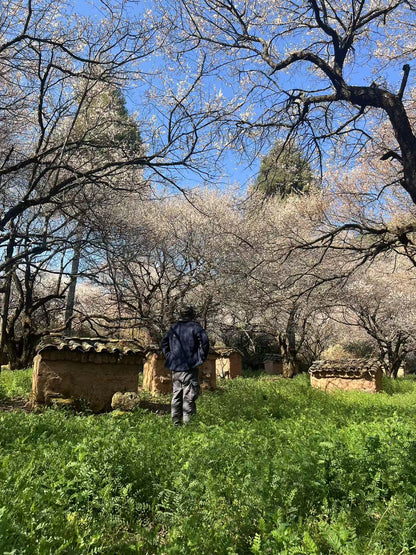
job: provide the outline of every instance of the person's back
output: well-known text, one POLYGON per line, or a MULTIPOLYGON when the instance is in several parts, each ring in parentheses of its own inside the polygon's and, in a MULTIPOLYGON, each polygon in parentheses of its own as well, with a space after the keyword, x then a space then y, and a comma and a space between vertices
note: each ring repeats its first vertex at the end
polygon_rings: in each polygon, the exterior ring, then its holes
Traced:
POLYGON ((180 320, 171 327, 162 340, 162 350, 166 361, 166 365, 172 372, 173 393, 172 402, 172 417, 175 424, 180 424, 183 418, 184 423, 189 422, 190 416, 196 412, 195 402, 199 392, 199 373, 198 368, 207 358, 209 351, 209 342, 206 332, 195 320, 195 309, 189 307, 181 312, 180 320))
POLYGON ((162 349, 164 353, 166 361, 166 366, 173 371, 187 371, 199 366, 206 360, 209 349, 209 344, 207 336, 204 330, 198 323, 191 320, 180 320, 170 328, 162 343, 162 349))

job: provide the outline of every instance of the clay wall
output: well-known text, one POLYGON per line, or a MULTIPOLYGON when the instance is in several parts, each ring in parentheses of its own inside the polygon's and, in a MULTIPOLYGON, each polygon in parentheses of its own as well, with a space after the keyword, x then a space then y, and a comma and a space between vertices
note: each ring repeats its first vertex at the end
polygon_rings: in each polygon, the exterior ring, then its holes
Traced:
POLYGON ((168 394, 172 393, 172 384, 171 371, 165 367, 165 359, 162 353, 153 351, 147 353, 143 368, 143 389, 150 391, 153 394, 168 394))
POLYGON ((216 356, 214 353, 210 353, 207 359, 199 368, 199 372, 200 388, 203 390, 216 390, 216 356))
POLYGON ((34 367, 32 383, 32 400, 36 403, 51 403, 53 398, 85 399, 94 412, 111 409, 112 396, 117 392, 137 391, 139 371, 142 358, 141 354, 122 355, 105 353, 68 351, 46 350, 37 355, 34 360, 34 367))
POLYGON ((382 390, 381 377, 372 379, 365 378, 351 379, 343 377, 317 378, 311 376, 311 385, 312 387, 326 391, 360 391, 372 393, 375 393, 382 390))
POLYGON ((215 363, 216 367, 216 374, 217 378, 233 379, 242 375, 242 356, 238 353, 232 353, 227 356, 223 356, 219 355, 216 359, 215 363))
POLYGON ((264 370, 266 374, 273 375, 282 375, 283 373, 283 365, 282 361, 269 359, 264 360, 264 370))
POLYGON ((382 390, 382 379, 383 373, 380 363, 375 359, 343 359, 338 361, 322 360, 318 360, 313 363, 309 369, 310 381, 312 387, 327 391, 360 391, 374 393, 382 390))

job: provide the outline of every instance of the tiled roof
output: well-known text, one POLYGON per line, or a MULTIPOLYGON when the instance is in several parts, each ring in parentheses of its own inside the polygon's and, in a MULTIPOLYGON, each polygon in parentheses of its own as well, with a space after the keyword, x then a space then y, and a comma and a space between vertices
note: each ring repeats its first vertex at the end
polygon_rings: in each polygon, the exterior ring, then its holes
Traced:
POLYGON ((37 352, 40 353, 46 350, 58 350, 62 351, 66 350, 86 353, 91 352, 107 354, 121 354, 126 355, 143 353, 143 349, 136 343, 132 341, 116 339, 109 339, 97 337, 95 338, 83 338, 56 336, 47 336, 42 340, 37 349, 37 352))
POLYGON ((340 361, 320 360, 314 362, 309 369, 309 373, 316 378, 324 378, 337 377, 355 379, 365 377, 374 378, 377 372, 381 371, 381 367, 380 362, 376 359, 345 359, 340 361))

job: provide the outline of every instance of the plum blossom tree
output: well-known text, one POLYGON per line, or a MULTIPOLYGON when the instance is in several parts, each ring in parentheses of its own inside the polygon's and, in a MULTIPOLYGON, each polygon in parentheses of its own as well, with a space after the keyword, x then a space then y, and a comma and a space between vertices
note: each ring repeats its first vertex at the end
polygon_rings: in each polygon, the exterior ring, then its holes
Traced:
POLYGON ((389 256, 381 262, 374 263, 371 268, 356 273, 342 289, 337 288, 333 292, 333 305, 332 316, 347 325, 358 327, 365 331, 373 343, 386 375, 396 378, 400 367, 408 353, 415 350, 416 346, 413 335, 413 331, 416 317, 416 305, 414 293, 414 277, 411 268, 403 266, 397 268, 389 256))
POLYGON ((333 163, 328 164, 324 174, 323 187, 325 198, 320 222, 317 222, 315 236, 311 241, 305 241, 302 248, 315 250, 317 255, 332 250, 344 251, 346 257, 356 261, 354 266, 346 264, 344 274, 371 261, 378 256, 390 252, 393 256, 405 258, 415 266, 415 232, 416 212, 414 204, 398 183, 398 172, 394 161, 385 162, 380 159, 380 147, 378 143, 385 145, 391 136, 382 124, 377 132, 377 142, 367 146, 356 160, 354 167, 345 168, 333 163))
MULTIPOLYGON (((106 189, 121 194, 141 195, 148 192, 149 178, 164 180, 174 185, 180 172, 199 165, 195 161, 203 156, 206 164, 208 150, 197 148, 199 132, 216 113, 202 111, 198 99, 190 97, 190 91, 198 89, 198 74, 175 88, 166 80, 164 89, 157 90, 162 72, 144 70, 142 65, 163 43, 162 22, 153 21, 145 12, 135 16, 128 0, 115 3, 98 2, 99 24, 91 17, 77 14, 76 7, 69 2, 29 2, 5 0, 2 4, 0 28, 0 280, 2 327, 0 353, 7 340, 10 302, 30 264, 32 273, 37 275, 39 265, 47 272, 61 272, 63 264, 56 255, 58 242, 67 257, 63 272, 72 274, 72 285, 77 272, 76 264, 70 269, 70 247, 77 249, 91 234, 89 228, 81 235, 79 224, 91 225, 93 217, 86 221, 85 212, 104 201, 106 189), (143 115, 139 125, 138 115, 128 115, 121 92, 139 89, 143 92, 143 115), (144 121, 151 110, 154 117, 144 121)), ((71 318, 70 301, 67 305, 67 321, 71 318)), ((61 288, 57 294, 60 299, 63 293, 61 288)))
POLYGON ((336 143, 339 138, 349 136, 347 157, 357 153, 371 136, 372 124, 381 118, 389 121, 396 143, 382 154, 384 159, 394 158, 398 164, 400 185, 416 204, 416 138, 410 116, 407 87, 411 65, 404 64, 400 83, 398 63, 408 62, 414 51, 412 36, 416 16, 413 4, 405 0, 383 0, 376 2, 365 0, 291 0, 285 3, 256 0, 181 0, 165 3, 161 0, 163 16, 171 23, 173 48, 192 59, 196 52, 206 58, 211 75, 224 82, 231 98, 233 85, 237 82, 236 92, 239 102, 232 121, 227 120, 227 126, 233 125, 234 132, 229 130, 228 137, 236 142, 254 137, 257 143, 272 134, 274 143, 277 135, 295 138, 308 149, 318 152, 329 142, 336 143))
POLYGON ((106 291, 108 302, 107 314, 112 315, 104 321, 102 314, 90 313, 87 318, 94 327, 106 327, 110 334, 116 329, 135 329, 143 341, 158 343, 165 332, 184 304, 193 304, 204 324, 212 329, 217 308, 221 303, 218 268, 225 251, 220 238, 227 235, 220 230, 226 218, 225 213, 232 220, 233 212, 227 195, 218 196, 214 193, 193 191, 192 200, 176 196, 165 199, 150 199, 134 202, 129 198, 113 207, 112 214, 108 214, 97 233, 96 240, 102 250, 102 257, 97 259, 98 265, 94 282, 106 291))
POLYGON ((39 219, 37 210, 33 210, 32 215, 28 209, 24 217, 18 219, 19 227, 14 246, 14 254, 20 260, 12 266, 7 275, 7 312, 3 306, 2 345, 7 353, 7 358, 13 370, 30 366, 38 340, 47 333, 63 329, 62 315, 68 283, 66 278, 69 249, 71 248, 70 227, 62 217, 58 218, 49 226, 52 234, 48 239, 49 243, 47 252, 37 254, 29 251, 32 234, 43 231, 39 227, 39 219))
POLYGON ((229 295, 227 308, 233 316, 234 325, 239 324, 252 338, 259 334, 268 334, 276 339, 283 359, 285 375, 289 377, 300 371, 302 366, 310 362, 311 353, 317 354, 327 346, 323 340, 325 325, 329 319, 324 311, 327 275, 322 268, 317 269, 316 253, 292 250, 293 242, 311 237, 322 214, 322 191, 312 191, 306 196, 290 196, 286 199, 279 196, 270 199, 265 204, 262 194, 249 196, 234 235, 240 238, 239 248, 230 246, 228 255, 233 272, 233 295, 229 295))

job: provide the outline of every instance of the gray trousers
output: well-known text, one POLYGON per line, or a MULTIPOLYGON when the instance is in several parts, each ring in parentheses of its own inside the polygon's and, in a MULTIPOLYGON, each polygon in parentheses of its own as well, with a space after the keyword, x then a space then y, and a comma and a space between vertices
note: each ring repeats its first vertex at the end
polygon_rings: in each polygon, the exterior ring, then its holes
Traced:
POLYGON ((186 372, 172 372, 173 394, 171 404, 171 414, 172 418, 175 423, 188 423, 192 415, 196 413, 196 404, 195 402, 199 394, 199 372, 198 368, 195 368, 186 372))

